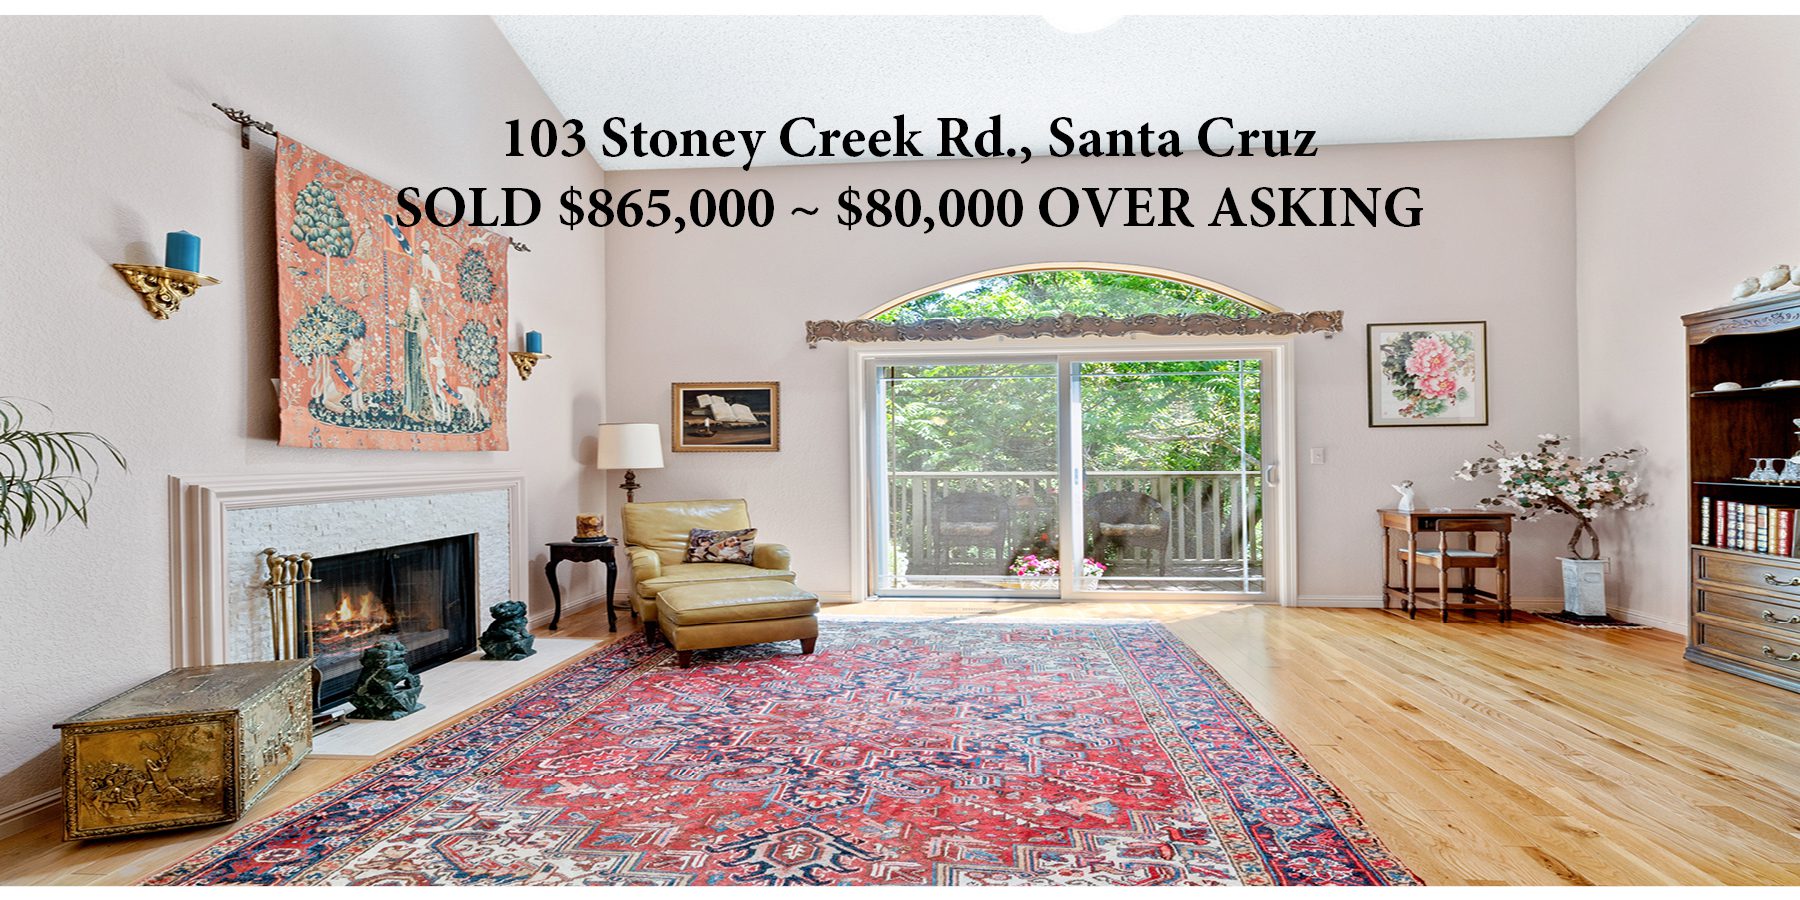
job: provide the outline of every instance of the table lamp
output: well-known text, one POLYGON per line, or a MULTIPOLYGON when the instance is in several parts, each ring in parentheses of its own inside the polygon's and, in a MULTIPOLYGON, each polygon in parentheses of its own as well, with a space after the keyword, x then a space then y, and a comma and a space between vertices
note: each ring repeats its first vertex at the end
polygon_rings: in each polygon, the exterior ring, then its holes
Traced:
POLYGON ((608 423, 598 425, 596 467, 603 470, 625 469, 624 482, 619 486, 627 492, 627 502, 634 502, 635 491, 641 487, 635 480, 635 468, 663 468, 661 427, 654 423, 608 423))

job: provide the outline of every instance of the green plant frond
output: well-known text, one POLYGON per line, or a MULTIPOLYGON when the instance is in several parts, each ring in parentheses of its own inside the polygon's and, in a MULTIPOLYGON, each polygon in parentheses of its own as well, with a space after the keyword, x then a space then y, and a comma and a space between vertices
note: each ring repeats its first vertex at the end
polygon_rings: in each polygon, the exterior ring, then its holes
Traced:
POLYGON ((18 401, 0 396, 0 546, 39 528, 48 530, 71 519, 87 524, 94 481, 102 464, 101 452, 123 469, 127 468, 124 456, 115 445, 100 435, 83 431, 28 431, 24 409, 18 401))

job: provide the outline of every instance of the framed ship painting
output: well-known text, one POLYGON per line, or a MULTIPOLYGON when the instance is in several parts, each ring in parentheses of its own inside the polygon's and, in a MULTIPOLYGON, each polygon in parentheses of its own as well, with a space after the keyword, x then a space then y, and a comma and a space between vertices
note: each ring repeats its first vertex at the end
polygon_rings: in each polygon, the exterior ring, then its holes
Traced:
POLYGON ((1488 390, 1486 322, 1407 323, 1368 324, 1369 382, 1369 426, 1374 427, 1413 426, 1484 425, 1488 424, 1488 390))
POLYGON ((672 385, 671 449, 676 452, 716 451, 769 452, 779 451, 779 382, 724 382, 720 383, 676 383, 672 385))
POLYGON ((283 135, 277 138, 276 240, 280 345, 280 444, 299 447, 433 451, 507 450, 506 389, 502 344, 508 329, 507 238, 482 228, 462 225, 441 228, 426 221, 404 228, 393 188, 283 135))

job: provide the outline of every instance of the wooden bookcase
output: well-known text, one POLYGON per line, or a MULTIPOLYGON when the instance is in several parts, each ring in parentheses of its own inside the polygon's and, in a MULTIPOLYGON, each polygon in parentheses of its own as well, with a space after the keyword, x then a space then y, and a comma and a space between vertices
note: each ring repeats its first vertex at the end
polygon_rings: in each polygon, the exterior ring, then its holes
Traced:
POLYGON ((1800 484, 1751 483, 1740 480, 1752 471, 1751 457, 1786 457, 1798 450, 1794 419, 1800 418, 1800 386, 1762 388, 1757 386, 1776 379, 1800 379, 1800 290, 1683 316, 1687 337, 1689 472, 1690 624, 1687 660, 1800 692, 1800 558, 1709 546, 1701 534, 1702 498, 1800 509, 1800 484), (1729 381, 1745 385, 1741 391, 1718 392, 1712 386, 1729 381))

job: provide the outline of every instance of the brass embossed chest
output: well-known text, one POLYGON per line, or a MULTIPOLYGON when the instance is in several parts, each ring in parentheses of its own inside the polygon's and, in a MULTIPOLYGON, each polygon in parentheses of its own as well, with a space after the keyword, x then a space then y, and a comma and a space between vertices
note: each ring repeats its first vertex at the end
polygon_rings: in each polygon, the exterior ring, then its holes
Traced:
POLYGON ((168 672, 96 705, 59 724, 64 766, 65 840, 215 824, 235 820, 310 751, 312 735, 312 667, 308 659, 181 668, 168 672))

